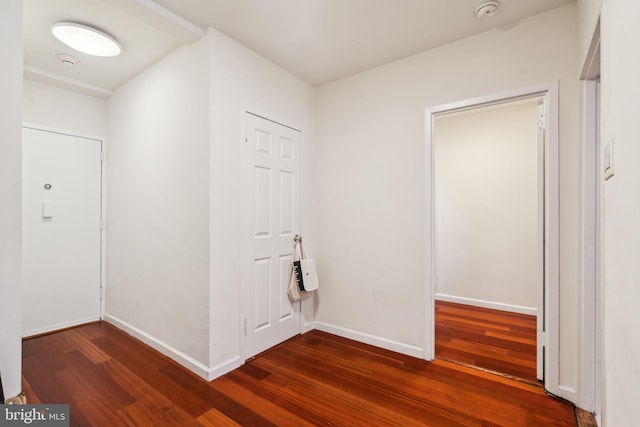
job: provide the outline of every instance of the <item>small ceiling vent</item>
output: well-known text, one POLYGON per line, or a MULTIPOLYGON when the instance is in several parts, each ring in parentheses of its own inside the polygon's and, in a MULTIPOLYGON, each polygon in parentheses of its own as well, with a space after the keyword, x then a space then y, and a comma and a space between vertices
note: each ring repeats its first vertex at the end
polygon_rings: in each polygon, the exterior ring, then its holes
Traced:
POLYGON ((491 17, 495 15, 501 4, 497 1, 492 0, 484 2, 477 7, 475 11, 475 14, 478 19, 482 19, 487 17, 491 17))

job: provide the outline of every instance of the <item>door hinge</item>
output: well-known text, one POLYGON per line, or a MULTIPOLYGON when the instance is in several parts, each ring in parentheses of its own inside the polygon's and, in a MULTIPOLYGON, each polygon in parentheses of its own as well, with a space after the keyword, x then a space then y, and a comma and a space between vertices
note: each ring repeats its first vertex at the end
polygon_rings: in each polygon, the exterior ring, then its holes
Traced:
POLYGON ((244 137, 245 143, 248 143, 248 131, 247 127, 245 127, 244 132, 244 137))
POLYGON ((546 128, 546 113, 545 108, 543 104, 539 104, 538 107, 537 115, 537 119, 538 129, 542 129, 541 130, 546 128))
POLYGON ((540 330, 537 331, 538 339, 538 343, 540 343, 543 347, 547 347, 547 335, 546 331, 540 330))
POLYGON ((101 150, 100 157, 100 162, 103 163, 105 159, 104 151, 103 153, 101 150))
POLYGON ((248 318, 244 317, 244 335, 246 339, 247 336, 247 319, 248 318))
POLYGON ((101 219, 100 222, 100 230, 103 231, 105 227, 105 223, 104 220, 101 219))

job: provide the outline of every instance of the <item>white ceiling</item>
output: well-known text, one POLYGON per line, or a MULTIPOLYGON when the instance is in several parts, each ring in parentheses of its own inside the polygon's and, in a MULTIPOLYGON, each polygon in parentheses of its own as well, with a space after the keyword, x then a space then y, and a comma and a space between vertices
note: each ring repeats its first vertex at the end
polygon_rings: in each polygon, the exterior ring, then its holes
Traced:
POLYGON ((191 43, 201 37, 205 28, 213 27, 312 84, 318 85, 491 29, 513 23, 523 18, 570 3, 576 0, 501 0, 501 8, 493 18, 477 20, 473 12, 482 0, 122 0, 24 0, 24 47, 25 75, 30 78, 68 87, 98 96, 107 97, 123 83, 182 44, 191 43), (72 50, 54 39, 50 32, 50 26, 61 19, 88 24, 99 28, 115 37, 123 46, 123 54, 115 58, 95 58, 72 50), (54 56, 58 53, 73 54, 80 62, 71 68, 62 65, 54 56))

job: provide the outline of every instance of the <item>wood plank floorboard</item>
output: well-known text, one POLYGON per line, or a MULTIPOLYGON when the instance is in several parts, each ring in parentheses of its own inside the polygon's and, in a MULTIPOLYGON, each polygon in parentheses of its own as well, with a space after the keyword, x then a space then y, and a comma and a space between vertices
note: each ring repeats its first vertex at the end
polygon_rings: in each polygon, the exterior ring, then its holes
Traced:
POLYGON ((435 343, 435 353, 437 358, 459 362, 502 373, 536 383, 536 317, 527 315, 440 301, 435 301, 435 310, 436 336, 435 343))
POLYGON ((540 386, 499 376, 442 360, 428 362, 318 331, 311 331, 270 350, 233 371, 211 382, 207 382, 134 338, 105 323, 96 323, 23 341, 23 389, 30 403, 69 403, 71 411, 71 426, 291 426, 299 427, 321 425, 346 426, 576 426, 572 405, 546 395, 540 386))

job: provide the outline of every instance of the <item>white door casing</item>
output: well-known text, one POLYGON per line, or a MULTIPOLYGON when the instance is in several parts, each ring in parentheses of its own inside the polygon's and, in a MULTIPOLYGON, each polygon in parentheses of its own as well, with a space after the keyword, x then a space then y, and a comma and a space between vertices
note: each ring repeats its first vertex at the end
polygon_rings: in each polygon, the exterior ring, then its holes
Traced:
POLYGON ((431 108, 427 110, 425 124, 426 146, 425 155, 427 187, 426 185, 427 214, 425 268, 426 288, 424 305, 425 309, 425 336, 424 359, 433 360, 435 356, 434 267, 435 246, 434 241, 434 195, 433 178, 434 174, 433 161, 433 121, 435 116, 439 114, 527 98, 544 97, 545 124, 543 157, 544 161, 543 180, 544 213, 543 260, 544 271, 542 292, 540 300, 543 304, 543 311, 538 313, 538 318, 544 322, 544 331, 538 333, 538 354, 541 350, 540 345, 544 345, 543 369, 545 389, 554 394, 561 395, 558 372, 559 366, 559 240, 558 222, 559 218, 558 193, 559 189, 558 164, 558 85, 556 81, 546 84, 462 101, 431 108))
POLYGON ((101 164, 102 141, 25 127, 23 133, 23 274, 22 335, 29 336, 101 319, 101 249, 102 169, 101 164))
POLYGON ((539 381, 544 381, 544 349, 546 345, 545 340, 544 303, 544 284, 545 248, 544 241, 545 223, 544 219, 545 211, 544 205, 545 185, 544 167, 545 157, 546 133, 546 107, 543 99, 539 101, 537 112, 538 125, 537 126, 537 192, 537 252, 538 256, 537 265, 537 270, 538 274, 537 281, 537 333, 536 376, 539 381))
POLYGON ((246 112, 246 133, 243 145, 242 223, 241 283, 242 316, 241 321, 242 355, 247 359, 300 333, 301 323, 300 303, 290 303, 287 294, 289 267, 293 254, 293 237, 300 233, 301 219, 301 190, 300 179, 301 157, 301 136, 299 131, 246 112))
POLYGON ((602 314, 601 310, 602 300, 602 210, 603 202, 601 187, 603 178, 601 133, 600 62, 600 24, 598 20, 581 76, 582 97, 581 102, 581 116, 582 128, 580 170, 581 177, 580 198, 580 250, 579 254, 580 264, 580 330, 579 400, 577 404, 582 408, 596 414, 596 419, 600 421, 602 412, 602 314))

